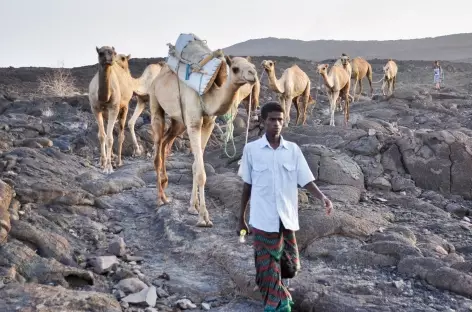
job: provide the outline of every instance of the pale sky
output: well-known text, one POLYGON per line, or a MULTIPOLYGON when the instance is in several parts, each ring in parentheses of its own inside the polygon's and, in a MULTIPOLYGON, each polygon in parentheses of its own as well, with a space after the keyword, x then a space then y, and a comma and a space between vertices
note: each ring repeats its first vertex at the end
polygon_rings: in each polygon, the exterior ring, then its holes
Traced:
POLYGON ((41 66, 55 67, 62 61, 65 67, 73 67, 94 64, 98 61, 95 46, 111 45, 120 53, 130 54, 134 57, 166 57, 168 49, 166 42, 174 44, 180 33, 193 33, 206 40, 211 49, 223 48, 249 39, 271 37, 311 40, 327 39, 342 40, 385 40, 433 37, 450 34, 472 32, 468 0, 395 0, 391 1, 371 0, 302 1, 298 0, 237 0, 232 2, 221 0, 182 0, 173 2, 169 0, 0 0, 0 67, 41 66), (381 8, 390 3, 388 10, 381 8))

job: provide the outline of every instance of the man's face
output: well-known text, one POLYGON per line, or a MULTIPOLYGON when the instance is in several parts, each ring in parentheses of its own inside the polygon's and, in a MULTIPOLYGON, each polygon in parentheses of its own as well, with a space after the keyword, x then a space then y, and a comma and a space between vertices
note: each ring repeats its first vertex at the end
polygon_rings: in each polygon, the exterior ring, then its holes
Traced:
POLYGON ((284 120, 284 114, 281 112, 269 112, 266 119, 265 120, 265 126, 266 132, 272 134, 272 135, 276 135, 280 134, 281 131, 283 126, 284 120))

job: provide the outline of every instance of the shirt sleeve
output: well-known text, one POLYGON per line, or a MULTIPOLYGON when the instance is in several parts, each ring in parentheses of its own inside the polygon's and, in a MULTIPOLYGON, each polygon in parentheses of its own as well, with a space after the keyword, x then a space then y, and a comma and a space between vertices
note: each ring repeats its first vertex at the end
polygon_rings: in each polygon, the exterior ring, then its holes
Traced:
POLYGON ((243 150, 243 154, 241 160, 240 168, 241 172, 241 177, 244 182, 248 184, 252 184, 251 171, 252 173, 252 166, 250 154, 248 146, 246 144, 243 150))
POLYGON ((305 158, 300 148, 297 145, 297 182, 300 187, 303 187, 309 183, 315 180, 315 178, 311 171, 305 158))

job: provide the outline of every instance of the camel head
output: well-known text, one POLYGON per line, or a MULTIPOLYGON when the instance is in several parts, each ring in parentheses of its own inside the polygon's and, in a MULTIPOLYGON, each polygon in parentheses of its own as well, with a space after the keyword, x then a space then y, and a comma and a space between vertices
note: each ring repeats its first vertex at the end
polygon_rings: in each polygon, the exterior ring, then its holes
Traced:
POLYGON ((261 63, 262 67, 269 73, 274 70, 275 64, 277 62, 270 60, 263 60, 261 63))
POLYGON ((235 57, 231 58, 229 55, 225 57, 227 65, 230 67, 230 72, 231 82, 236 85, 241 86, 247 83, 252 84, 256 83, 257 73, 255 65, 248 61, 248 58, 239 57, 235 57))
POLYGON ((318 73, 321 74, 326 73, 329 66, 328 64, 321 64, 317 66, 318 73))
POLYGON ((342 52, 341 59, 340 57, 342 65, 346 65, 350 62, 350 58, 347 54, 343 53, 342 52))
POLYGON ((98 56, 98 61, 100 65, 104 66, 108 66, 113 64, 113 63, 116 59, 117 54, 114 47, 107 46, 103 46, 100 48, 96 47, 96 49, 98 56))
POLYGON ((129 62, 128 62, 131 57, 131 56, 129 53, 128 55, 122 54, 118 54, 116 57, 116 62, 119 66, 128 71, 129 71, 129 62))

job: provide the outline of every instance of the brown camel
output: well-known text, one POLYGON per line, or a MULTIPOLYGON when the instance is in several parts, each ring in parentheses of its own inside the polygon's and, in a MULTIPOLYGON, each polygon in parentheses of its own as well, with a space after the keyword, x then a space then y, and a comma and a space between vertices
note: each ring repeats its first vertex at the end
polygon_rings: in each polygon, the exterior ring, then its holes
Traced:
POLYGON ((100 48, 96 47, 98 58, 98 71, 92 79, 89 85, 89 99, 92 111, 94 114, 98 124, 98 136, 100 143, 100 167, 107 173, 113 173, 112 163, 113 131, 114 125, 117 119, 119 120, 118 155, 118 167, 123 165, 121 157, 122 145, 124 138, 124 130, 128 109, 128 105, 133 93, 133 85, 130 74, 116 63, 117 54, 114 47, 104 46, 100 48), (104 127, 104 118, 107 118, 107 129, 106 134, 104 127))
MULTIPOLYGON (((353 95, 355 100, 357 83, 359 83, 360 88, 357 100, 359 98, 362 92, 362 78, 367 77, 370 87, 371 96, 373 95, 372 78, 372 68, 370 64, 364 59, 360 57, 356 57, 350 61, 352 69, 351 78, 355 79, 355 84, 353 90, 353 95)), ((349 57, 346 58, 349 60, 349 57)))
POLYGON ((345 125, 346 127, 349 120, 349 100, 350 78, 348 72, 343 68, 339 66, 332 66, 328 74, 327 72, 329 65, 327 64, 321 64, 317 66, 317 68, 319 73, 322 77, 325 85, 327 89, 328 97, 330 105, 329 109, 330 113, 330 126, 334 126, 334 114, 336 106, 336 102, 339 96, 343 96, 346 104, 344 113, 345 119, 345 125))
POLYGON ((252 84, 256 83, 257 76, 256 67, 245 58, 239 57, 230 58, 226 56, 226 62, 229 67, 229 78, 226 66, 222 66, 211 88, 201 96, 194 90, 181 81, 173 71, 166 65, 155 79, 150 89, 150 100, 151 116, 155 150, 154 164, 157 178, 158 206, 169 202, 164 191, 168 183, 168 179, 165 166, 165 152, 167 145, 186 130, 190 139, 191 149, 194 156, 194 162, 192 167, 193 175, 193 184, 189 212, 193 214, 198 211, 199 217, 197 226, 209 227, 213 225, 206 207, 205 194, 206 173, 204 168, 203 153, 215 124, 216 117, 227 113, 234 104, 234 98, 241 87, 248 83, 252 84), (171 119, 171 125, 164 134, 165 120, 165 112, 171 119))
POLYGON ((261 64, 264 68, 268 75, 270 89, 277 93, 281 104, 285 109, 286 113, 285 115, 286 119, 284 124, 285 128, 289 126, 290 118, 290 111, 292 103, 293 103, 297 111, 296 125, 299 125, 300 115, 301 115, 302 126, 306 124, 306 114, 308 106, 314 102, 310 94, 311 84, 310 80, 307 74, 296 65, 294 65, 284 71, 280 79, 277 79, 275 75, 275 61, 269 60, 263 60, 261 64), (300 106, 299 108, 298 101, 299 96, 303 99, 301 108, 300 106))
POLYGON ((391 95, 395 89, 396 78, 398 71, 398 67, 396 63, 391 59, 389 59, 385 66, 383 68, 384 73, 384 77, 382 87, 382 91, 384 96, 387 95, 385 91, 385 86, 387 86, 388 87, 388 95, 391 95))
POLYGON ((133 156, 140 156, 142 153, 142 147, 138 144, 136 136, 134 127, 137 119, 145 108, 146 104, 149 100, 148 90, 156 76, 158 75, 162 68, 165 63, 163 60, 155 64, 151 64, 146 67, 143 72, 141 76, 137 78, 132 77, 129 68, 129 60, 131 57, 131 55, 118 54, 116 61, 116 63, 129 72, 133 83, 133 90, 136 96, 137 102, 136 108, 133 114, 129 120, 128 125, 132 138, 134 147, 133 156))

